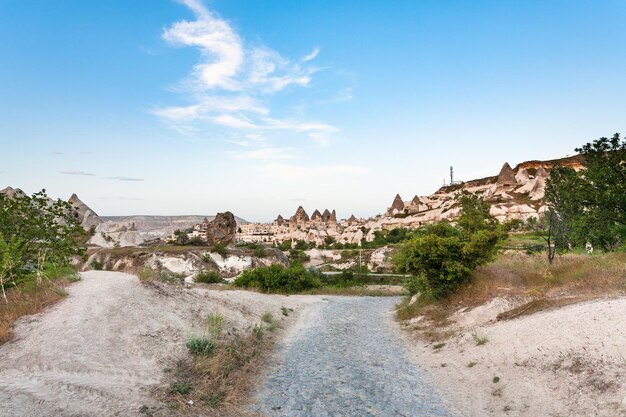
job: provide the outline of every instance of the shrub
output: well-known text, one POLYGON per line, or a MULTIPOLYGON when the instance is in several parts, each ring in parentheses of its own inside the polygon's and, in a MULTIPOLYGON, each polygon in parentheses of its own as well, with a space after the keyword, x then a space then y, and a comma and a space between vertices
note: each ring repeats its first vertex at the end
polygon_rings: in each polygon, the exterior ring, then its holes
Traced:
POLYGON ((290 239, 284 241, 278 246, 280 250, 285 251, 289 251, 292 247, 292 240, 290 239))
POLYGON ((207 284, 216 283, 222 283, 223 279, 220 274, 214 271, 207 270, 203 270, 198 272, 194 278, 194 281, 198 283, 203 283, 207 284))
POLYGON ((478 198, 463 196, 460 200, 463 210, 459 220, 460 227, 455 227, 445 222, 423 227, 416 232, 416 237, 403 244, 394 259, 394 263, 399 271, 412 274, 416 276, 408 281, 408 290, 413 293, 422 291, 436 298, 443 298, 449 295, 470 278, 473 270, 493 259, 496 253, 498 242, 507 235, 497 224, 482 201, 478 198))
POLYGON ((206 336, 193 336, 188 339, 186 346, 192 354, 201 355, 210 355, 216 350, 216 345, 214 341, 210 338, 206 336))
POLYGON ((259 246, 253 248, 252 252, 254 257, 262 258, 267 256, 267 253, 264 246, 263 245, 259 245, 259 246))
POLYGON ((212 251, 219 254, 223 257, 225 257, 228 255, 227 246, 221 243, 217 243, 213 245, 212 251))
POLYGON ((188 394, 191 390, 191 386, 186 382, 173 382, 170 386, 170 390, 174 393, 181 394, 179 395, 184 395, 188 394))
POLYGON ((310 256, 306 254, 303 250, 295 249, 291 249, 289 252, 289 256, 288 256, 290 261, 296 263, 302 263, 306 262, 310 260, 310 256))
POLYGON ((194 236, 188 240, 188 245, 195 246, 202 246, 206 245, 206 241, 205 241, 199 236, 194 236))
POLYGON ((268 267, 262 267, 246 270, 233 282, 237 286, 251 288, 258 288, 264 292, 280 292, 291 293, 300 292, 309 289, 321 287, 320 274, 306 270, 303 266, 297 265, 287 268, 281 265, 272 265, 268 267))

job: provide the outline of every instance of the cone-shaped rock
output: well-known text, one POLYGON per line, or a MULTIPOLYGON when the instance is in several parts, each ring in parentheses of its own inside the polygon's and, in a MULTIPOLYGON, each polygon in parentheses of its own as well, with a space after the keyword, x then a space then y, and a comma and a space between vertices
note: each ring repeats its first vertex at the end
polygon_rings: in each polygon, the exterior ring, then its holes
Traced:
POLYGON ((508 163, 505 162, 497 178, 497 187, 514 187, 517 183, 515 176, 515 172, 508 163))
POLYGON ((85 230, 95 227, 102 223, 102 221, 96 213, 83 202, 80 200, 76 194, 72 194, 72 195, 68 201, 74 209, 74 214, 78 221, 85 230))

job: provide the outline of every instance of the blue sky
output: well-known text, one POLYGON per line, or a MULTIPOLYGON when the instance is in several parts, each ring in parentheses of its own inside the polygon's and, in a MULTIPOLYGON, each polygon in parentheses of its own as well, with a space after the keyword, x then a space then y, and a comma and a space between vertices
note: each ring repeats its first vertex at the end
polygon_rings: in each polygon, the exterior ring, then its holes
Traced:
POLYGON ((349 1, 171 0, 86 2, 77 0, 0 0, 0 187, 17 186, 30 193, 45 187, 52 196, 66 198, 74 192, 100 214, 210 214, 227 209, 251 221, 269 221, 279 213, 290 216, 300 204, 308 210, 336 208, 340 217, 373 215, 385 210, 397 192, 406 199, 436 191, 453 164, 458 180, 495 175, 506 160, 513 165, 528 159, 551 159, 575 153, 572 149, 598 137, 626 131, 626 2, 621 0, 591 1, 349 1))

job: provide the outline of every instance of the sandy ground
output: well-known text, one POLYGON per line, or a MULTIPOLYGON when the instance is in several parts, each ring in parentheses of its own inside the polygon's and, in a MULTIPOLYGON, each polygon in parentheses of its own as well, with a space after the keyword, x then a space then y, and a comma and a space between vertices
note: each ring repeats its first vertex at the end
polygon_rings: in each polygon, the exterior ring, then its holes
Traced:
POLYGON ((415 332, 403 331, 417 364, 431 372, 444 394, 465 416, 521 416, 536 417, 579 416, 626 417, 626 297, 582 303, 502 322, 494 320, 497 314, 508 307, 505 300, 496 299, 487 305, 455 315, 457 335, 445 341, 445 346, 439 349, 416 338, 415 332), (478 346, 472 334, 488 338, 485 344, 478 346))
POLYGON ((314 296, 269 296, 252 292, 234 291, 213 291, 199 288, 185 289, 162 285, 147 286, 141 284, 135 276, 116 272, 91 271, 81 274, 82 280, 70 286, 68 298, 43 313, 21 319, 15 327, 15 339, 0 347, 0 416, 124 416, 139 415, 140 406, 157 406, 150 394, 150 389, 162 381, 164 368, 171 367, 186 354, 185 342, 190 335, 204 333, 207 313, 214 312, 224 314, 226 330, 246 330, 260 321, 260 316, 267 310, 282 318, 280 307, 293 308, 297 313, 320 299, 314 296))

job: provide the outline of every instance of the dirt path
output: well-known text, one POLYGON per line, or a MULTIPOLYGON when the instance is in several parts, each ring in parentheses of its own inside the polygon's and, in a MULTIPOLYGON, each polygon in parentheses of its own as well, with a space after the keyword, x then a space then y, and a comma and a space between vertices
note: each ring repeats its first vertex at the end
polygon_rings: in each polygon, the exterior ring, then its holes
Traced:
POLYGON ((453 414, 432 387, 426 377, 410 359, 403 342, 394 329, 390 319, 393 307, 400 299, 388 297, 329 297, 326 303, 320 303, 309 309, 301 318, 277 354, 278 365, 276 371, 270 373, 264 386, 257 394, 257 404, 251 407, 254 412, 274 416, 441 416, 452 416, 453 414))
POLYGON ((15 340, 0 346, 0 417, 35 416, 122 416, 139 415, 140 406, 160 407, 151 398, 149 390, 161 381, 164 368, 169 367, 186 354, 185 341, 190 334, 203 334, 207 313, 216 312, 225 315, 227 328, 249 329, 265 311, 271 311, 278 318, 281 306, 299 310, 310 301, 314 303, 316 298, 268 296, 249 292, 211 291, 204 289, 183 289, 160 285, 151 287, 140 284, 135 276, 113 272, 94 271, 81 274, 83 280, 69 287, 69 297, 46 312, 22 319, 15 328, 15 340))

